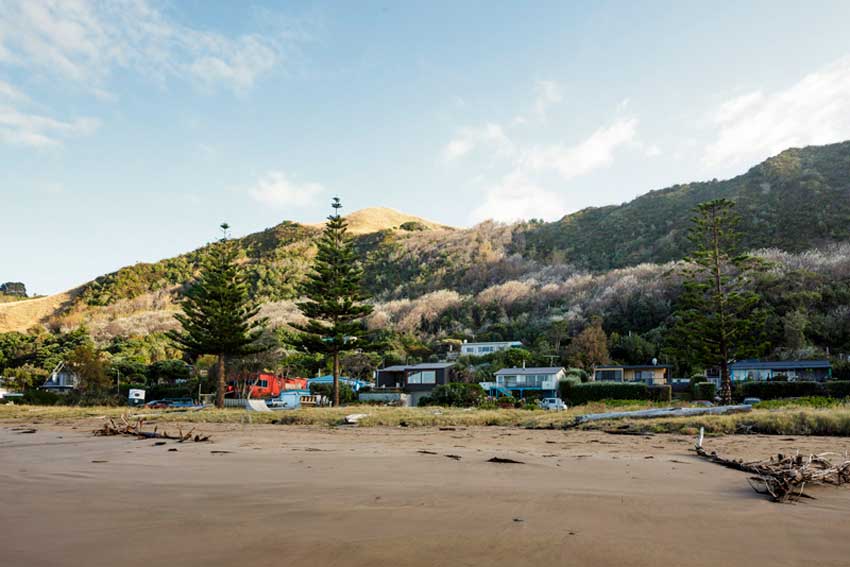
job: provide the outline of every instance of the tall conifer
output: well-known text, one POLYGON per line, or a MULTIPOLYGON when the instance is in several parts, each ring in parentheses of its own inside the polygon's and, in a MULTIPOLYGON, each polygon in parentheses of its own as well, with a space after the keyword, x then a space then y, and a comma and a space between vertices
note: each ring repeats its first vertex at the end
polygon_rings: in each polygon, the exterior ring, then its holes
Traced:
POLYGON ((696 208, 689 235, 693 248, 683 270, 686 280, 675 314, 675 332, 677 350, 704 365, 720 367, 722 403, 731 403, 732 397, 729 363, 739 357, 757 354, 764 348, 759 337, 763 336, 764 312, 759 308, 760 296, 752 290, 751 277, 760 265, 754 257, 736 253, 739 235, 736 228, 739 218, 734 209, 734 202, 727 199, 717 199, 699 204, 696 208))
POLYGON ((362 293, 361 283, 363 272, 358 262, 353 242, 347 233, 347 221, 341 217, 339 210, 342 206, 339 197, 334 197, 332 204, 334 211, 328 218, 322 234, 318 242, 318 248, 312 270, 307 276, 300 290, 304 300, 297 304, 302 313, 309 319, 304 325, 292 325, 301 332, 298 341, 303 350, 329 355, 333 361, 333 404, 339 406, 340 353, 350 350, 371 348, 361 319, 372 312, 372 306, 362 302, 368 298, 362 293))
POLYGON ((221 225, 224 234, 222 239, 209 247, 201 262, 200 275, 187 291, 181 303, 182 312, 174 315, 183 328, 179 331, 171 331, 167 335, 191 355, 213 354, 217 356, 218 385, 216 399, 216 407, 223 408, 226 383, 225 357, 254 353, 264 349, 257 343, 265 327, 265 319, 255 319, 260 307, 250 300, 244 272, 237 262, 238 250, 227 237, 228 224, 221 225))

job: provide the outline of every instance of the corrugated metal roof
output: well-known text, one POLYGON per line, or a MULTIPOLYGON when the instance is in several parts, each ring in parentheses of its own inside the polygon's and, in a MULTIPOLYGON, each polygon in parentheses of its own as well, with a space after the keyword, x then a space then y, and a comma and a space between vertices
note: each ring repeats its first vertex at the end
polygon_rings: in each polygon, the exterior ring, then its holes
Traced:
POLYGON ((654 365, 650 364, 644 365, 610 365, 606 365, 596 366, 595 370, 622 369, 644 369, 661 368, 665 368, 669 369, 672 368, 672 365, 660 365, 662 364, 654 365))
POLYGON ((731 366, 732 370, 749 369, 771 369, 775 370, 790 369, 831 368, 831 363, 827 360, 799 360, 777 361, 744 360, 735 362, 731 366))
POLYGON ((504 368, 496 372, 496 375, 522 375, 545 374, 555 374, 562 370, 564 370, 563 367, 531 367, 527 368, 504 368))
POLYGON ((378 371, 399 372, 403 372, 415 370, 443 369, 452 367, 456 364, 452 362, 436 362, 432 363, 422 363, 408 366, 400 365, 396 365, 380 369, 378 371))

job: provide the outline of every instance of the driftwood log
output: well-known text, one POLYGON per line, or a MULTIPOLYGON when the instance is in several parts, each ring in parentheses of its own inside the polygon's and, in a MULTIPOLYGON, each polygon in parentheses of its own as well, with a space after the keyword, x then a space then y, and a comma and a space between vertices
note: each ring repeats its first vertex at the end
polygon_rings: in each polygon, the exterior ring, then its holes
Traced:
POLYGON ((193 434, 194 428, 183 434, 182 428, 178 427, 178 432, 176 435, 158 431, 158 426, 154 427, 153 431, 143 431, 144 420, 140 418, 134 423, 128 422, 126 416, 121 415, 121 424, 117 424, 112 418, 99 429, 93 431, 94 435, 99 436, 105 436, 126 435, 136 437, 140 439, 162 439, 175 440, 181 443, 186 441, 201 442, 209 441, 209 435, 193 434))
POLYGON ((702 446, 704 431, 701 427, 699 439, 695 447, 696 454, 711 462, 730 468, 750 473, 749 483, 757 493, 767 495, 776 502, 795 501, 803 497, 810 497, 803 492, 806 487, 812 485, 840 485, 850 483, 850 461, 846 453, 842 455, 835 453, 822 453, 805 457, 798 453, 792 456, 780 454, 765 460, 747 462, 740 459, 730 459, 722 458, 715 451, 708 452, 702 446), (829 458, 839 457, 839 462, 834 462, 829 458))

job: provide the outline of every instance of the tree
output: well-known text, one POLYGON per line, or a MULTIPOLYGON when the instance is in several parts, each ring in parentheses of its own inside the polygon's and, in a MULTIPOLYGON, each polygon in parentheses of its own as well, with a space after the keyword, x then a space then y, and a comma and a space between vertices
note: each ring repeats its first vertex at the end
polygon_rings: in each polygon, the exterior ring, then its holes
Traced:
POLYGON ((259 352, 266 348, 258 343, 265 327, 266 319, 255 319, 260 307, 250 300, 244 271, 237 262, 238 251, 227 237, 228 224, 221 225, 224 235, 220 241, 211 245, 202 260, 199 277, 185 294, 181 304, 182 313, 176 314, 175 318, 181 323, 182 330, 169 332, 168 336, 194 357, 210 353, 217 356, 218 379, 216 406, 220 408, 224 406, 225 380, 225 358, 259 352))
POLYGON ((372 306, 363 303, 367 298, 361 289, 362 269, 358 263, 353 242, 347 234, 347 223, 338 212, 342 206, 338 197, 334 197, 332 204, 334 211, 329 217, 318 243, 318 248, 312 269, 299 289, 305 299, 296 304, 308 320, 306 324, 294 324, 294 328, 301 332, 297 342, 302 350, 329 355, 333 361, 333 401, 335 406, 339 405, 340 353, 354 349, 365 350, 374 346, 368 342, 362 319, 372 312, 372 306))
POLYGON ((726 198, 700 203, 695 209, 689 236, 693 249, 682 270, 685 280, 676 311, 674 334, 678 351, 706 366, 719 366, 721 378, 721 396, 723 403, 731 403, 732 393, 729 372, 729 363, 739 357, 757 355, 763 348, 760 338, 764 314, 758 307, 761 297, 750 289, 751 277, 761 265, 753 257, 736 253, 739 235, 736 228, 739 218, 734 209, 734 203, 726 198))
POLYGON ((567 348, 567 354, 570 364, 586 371, 591 374, 595 366, 608 363, 609 355, 607 344, 607 337, 602 327, 602 318, 594 317, 589 325, 582 330, 572 341, 567 348))
POLYGON ((105 362, 100 351, 91 345, 83 345, 76 348, 67 359, 67 367, 76 374, 79 380, 78 389, 81 403, 86 404, 104 403, 112 397, 113 386, 115 382, 107 375, 105 362))

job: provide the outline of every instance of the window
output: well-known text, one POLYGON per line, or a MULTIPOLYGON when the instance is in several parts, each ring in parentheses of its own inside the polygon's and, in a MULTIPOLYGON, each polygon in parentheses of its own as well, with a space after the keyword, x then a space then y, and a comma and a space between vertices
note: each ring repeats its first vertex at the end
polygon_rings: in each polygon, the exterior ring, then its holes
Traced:
POLYGON ((595 377, 597 381, 622 381, 622 369, 615 369, 611 370, 596 370, 595 377))
POLYGON ((408 376, 407 381, 408 384, 436 384, 436 372, 433 370, 425 370, 419 372, 413 373, 408 376))
POLYGON ((263 388, 267 388, 268 386, 268 381, 266 380, 259 380, 257 384, 259 387, 263 388))
POLYGON ((635 381, 652 381, 654 378, 654 371, 650 370, 636 370, 635 373, 635 381))

